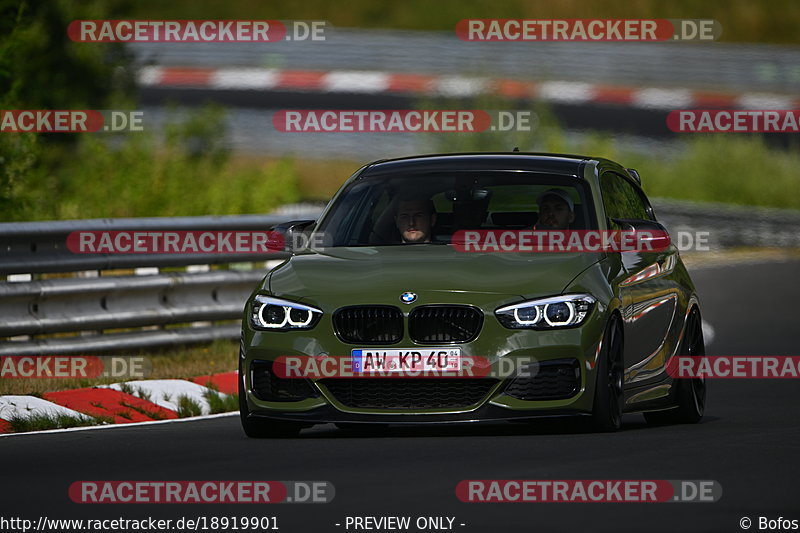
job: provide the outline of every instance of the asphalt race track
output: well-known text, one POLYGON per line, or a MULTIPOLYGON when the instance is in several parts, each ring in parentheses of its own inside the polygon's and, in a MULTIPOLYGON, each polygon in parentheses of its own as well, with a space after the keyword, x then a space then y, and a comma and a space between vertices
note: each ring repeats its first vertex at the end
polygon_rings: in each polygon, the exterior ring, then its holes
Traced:
MULTIPOLYGON (((346 516, 412 516, 455 516, 455 530, 466 532, 634 531, 639 532, 741 531, 739 519, 748 516, 758 531, 758 517, 800 519, 800 498, 797 491, 800 448, 800 381, 788 380, 719 380, 712 383, 705 421, 695 426, 647 427, 640 415, 627 416, 622 432, 614 434, 587 434, 562 421, 544 421, 533 426, 511 424, 428 428, 401 428, 360 438, 330 426, 307 429, 299 439, 279 441, 250 440, 244 437, 236 417, 157 425, 0 438, 0 515, 28 518, 123 518, 199 516, 277 516, 281 532, 345 532, 346 516), (67 488, 76 480, 234 480, 328 480, 336 487, 336 498, 330 504, 229 505, 75 504, 68 499, 67 488), (651 479, 718 480, 724 492, 717 503, 462 503, 455 498, 454 487, 463 479, 651 479)), ((713 355, 798 355, 796 321, 800 287, 794 280, 800 269, 798 260, 777 263, 747 264, 693 270, 706 321, 714 325, 715 337, 707 352, 713 355)))

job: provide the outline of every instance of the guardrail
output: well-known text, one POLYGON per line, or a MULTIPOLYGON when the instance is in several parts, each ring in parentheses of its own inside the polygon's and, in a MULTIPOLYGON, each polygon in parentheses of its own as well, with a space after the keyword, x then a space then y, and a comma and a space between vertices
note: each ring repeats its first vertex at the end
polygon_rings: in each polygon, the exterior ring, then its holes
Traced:
POLYGON ((205 231, 267 231, 279 224, 301 218, 317 218, 319 211, 292 214, 202 217, 108 219, 0 224, 0 275, 7 276, 8 281, 0 282, 0 355, 68 354, 141 350, 159 346, 196 343, 238 337, 240 320, 246 299, 274 261, 278 263, 290 255, 284 252, 245 253, 138 254, 74 254, 66 246, 68 234, 78 231, 128 231, 132 232, 205 231), (162 272, 172 266, 176 271, 162 272))
MULTIPOLYGON (((222 264, 234 262, 263 261, 269 258, 275 258, 277 254, 209 253, 185 254, 73 254, 66 246, 67 238, 70 233, 78 231, 126 231, 137 232, 160 231, 264 231, 295 218, 285 215, 243 215, 235 216, 130 218, 11 223, 0 224, 0 274, 71 272, 86 270, 103 270, 145 267, 166 267, 202 264, 222 264)), ((311 216, 315 217, 318 213, 312 211, 311 216)))
MULTIPOLYGON (((74 254, 66 248, 67 236, 74 231, 215 231, 232 230, 265 231, 292 220, 316 218, 320 211, 295 211, 284 214, 210 217, 115 219, 0 224, 0 275, 8 276, 8 281, 0 281, 0 355, 69 354, 143 350, 158 346, 198 343, 237 337, 245 300, 271 266, 289 256, 284 252, 256 254, 227 253, 169 254, 74 254), (163 272, 168 267, 187 267, 181 271, 163 272)), ((708 245, 713 249, 741 246, 800 247, 800 214, 796 211, 657 200, 653 204, 659 219, 671 231, 709 231, 708 245)))
POLYGON ((705 231, 709 233, 708 245, 710 249, 715 250, 736 247, 785 247, 800 248, 800 211, 796 210, 722 204, 655 199, 652 203, 658 219, 673 234, 682 231, 692 232, 705 231))

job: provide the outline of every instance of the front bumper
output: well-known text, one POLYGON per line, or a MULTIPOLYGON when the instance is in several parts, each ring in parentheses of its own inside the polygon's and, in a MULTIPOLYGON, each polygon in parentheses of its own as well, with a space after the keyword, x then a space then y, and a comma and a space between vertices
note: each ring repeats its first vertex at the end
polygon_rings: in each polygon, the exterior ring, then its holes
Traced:
POLYGON ((330 405, 326 405, 306 411, 287 412, 274 410, 263 412, 251 413, 249 418, 268 420, 282 420, 309 424, 342 423, 408 424, 432 424, 463 423, 497 421, 519 421, 529 419, 547 417, 580 416, 589 414, 579 410, 565 408, 557 409, 538 409, 534 412, 510 410, 488 403, 472 411, 459 413, 418 414, 414 413, 395 413, 390 417, 383 414, 342 412, 330 405))
MULTIPOLYGON (((472 396, 465 402, 433 404, 381 405, 380 398, 374 402, 354 401, 355 394, 343 395, 334 390, 348 387, 326 386, 332 380, 345 378, 304 379, 312 393, 299 397, 270 401, 254 393, 252 365, 275 360, 282 356, 317 356, 348 357, 353 348, 368 348, 343 343, 336 336, 329 321, 324 320, 312 331, 282 332, 253 331, 245 325, 240 367, 244 372, 244 385, 250 417, 289 420, 313 424, 334 422, 389 423, 439 423, 521 419, 538 417, 587 414, 592 412, 596 362, 605 321, 603 314, 596 310, 580 327, 547 331, 505 329, 493 316, 487 317, 480 335, 470 343, 458 344, 463 356, 480 357, 488 361, 491 368, 490 376, 482 379, 493 380, 478 397, 472 396), (536 361, 543 368, 550 364, 556 365, 568 361, 576 369, 577 379, 574 394, 554 399, 523 399, 528 397, 512 384, 525 362, 536 361)), ((378 382, 393 382, 403 378, 355 378, 362 382, 369 379, 374 388, 382 389, 378 382)), ((425 347, 406 341, 402 341, 393 347, 418 349, 425 347)), ((454 381, 466 378, 438 378, 454 381)), ((414 395, 421 391, 415 383, 414 395)), ((398 388, 394 383, 384 388, 398 388)), ((437 387, 436 381, 431 381, 430 386, 437 387)))

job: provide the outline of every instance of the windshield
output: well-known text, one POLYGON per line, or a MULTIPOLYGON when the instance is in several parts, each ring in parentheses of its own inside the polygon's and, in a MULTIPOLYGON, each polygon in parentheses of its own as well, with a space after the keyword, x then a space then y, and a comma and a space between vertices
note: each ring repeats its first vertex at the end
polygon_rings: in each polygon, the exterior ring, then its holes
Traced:
POLYGON ((450 244, 453 234, 460 230, 489 229, 598 229, 586 184, 576 177, 521 171, 454 171, 446 172, 369 176, 356 180, 345 189, 320 223, 317 230, 326 246, 386 246, 416 244, 450 244))

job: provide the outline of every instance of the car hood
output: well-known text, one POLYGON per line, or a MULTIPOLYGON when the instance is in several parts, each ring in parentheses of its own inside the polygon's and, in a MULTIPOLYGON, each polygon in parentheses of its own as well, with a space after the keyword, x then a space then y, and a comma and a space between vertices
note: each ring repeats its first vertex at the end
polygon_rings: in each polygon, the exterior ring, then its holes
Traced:
POLYGON ((418 294, 417 304, 462 303, 478 305, 561 293, 576 276, 600 259, 603 254, 589 253, 506 253, 484 254, 459 252, 449 245, 409 245, 374 247, 338 247, 298 254, 271 272, 264 285, 273 295, 311 303, 323 307, 372 303, 397 304, 401 293, 408 291, 418 294))

